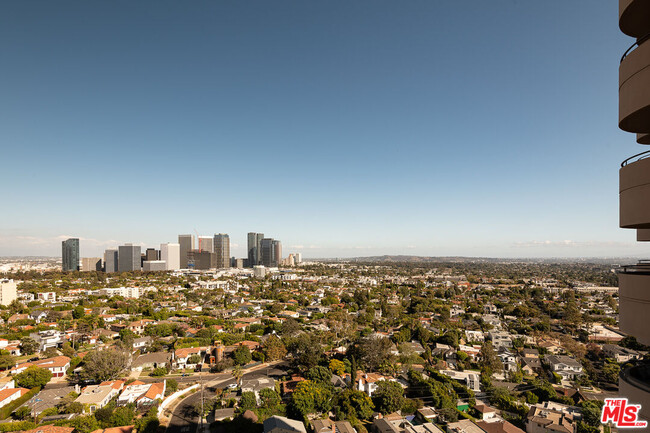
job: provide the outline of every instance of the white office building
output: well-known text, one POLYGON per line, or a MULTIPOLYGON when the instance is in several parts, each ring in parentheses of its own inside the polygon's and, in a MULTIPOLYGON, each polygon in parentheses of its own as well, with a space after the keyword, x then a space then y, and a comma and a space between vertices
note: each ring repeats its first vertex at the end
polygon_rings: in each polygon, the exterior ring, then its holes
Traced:
POLYGON ((180 244, 176 243, 168 243, 164 244, 161 244, 160 248, 161 250, 161 260, 166 262, 166 270, 177 270, 181 269, 180 260, 180 244))
POLYGON ((9 279, 0 279, 0 305, 7 306, 12 302, 17 299, 17 284, 13 280, 9 279))

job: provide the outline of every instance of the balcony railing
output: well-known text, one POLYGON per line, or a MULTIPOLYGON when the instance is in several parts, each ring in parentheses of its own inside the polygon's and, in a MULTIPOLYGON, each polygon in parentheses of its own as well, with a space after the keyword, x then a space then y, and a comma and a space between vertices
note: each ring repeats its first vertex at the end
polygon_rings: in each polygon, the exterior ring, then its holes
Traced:
POLYGON ((620 60, 621 64, 624 60, 629 54, 631 52, 637 47, 649 39, 650 39, 650 32, 642 37, 636 40, 625 52, 622 56, 620 60))
POLYGON ((650 157, 650 150, 649 150, 637 154, 630 157, 625 160, 621 163, 621 167, 624 167, 631 163, 650 157))

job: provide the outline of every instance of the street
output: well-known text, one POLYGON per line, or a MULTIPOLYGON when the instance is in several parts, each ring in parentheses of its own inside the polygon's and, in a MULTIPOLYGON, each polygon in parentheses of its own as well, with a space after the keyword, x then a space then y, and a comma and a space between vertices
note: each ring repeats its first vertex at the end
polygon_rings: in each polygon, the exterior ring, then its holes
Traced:
MULTIPOLYGON (((194 405, 200 402, 201 394, 200 390, 190 395, 180 402, 173 411, 166 433, 195 433, 199 425, 199 420, 198 416, 194 411, 194 405)), ((215 390, 218 388, 224 388, 231 384, 235 383, 234 377, 229 373, 223 373, 215 375, 204 375, 204 400, 208 400, 216 395, 215 390), (210 380, 207 379, 208 376, 214 376, 210 380)), ((247 380, 262 377, 271 377, 277 380, 287 373, 278 363, 258 367, 253 371, 244 374, 241 380, 247 380)), ((194 378, 195 382, 199 378, 195 376, 194 378)))

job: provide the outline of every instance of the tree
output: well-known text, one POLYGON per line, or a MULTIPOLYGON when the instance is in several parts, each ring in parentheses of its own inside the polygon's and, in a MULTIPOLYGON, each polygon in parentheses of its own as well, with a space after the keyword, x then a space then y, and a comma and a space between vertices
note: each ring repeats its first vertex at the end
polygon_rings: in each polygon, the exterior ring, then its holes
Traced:
POLYGON ((399 383, 392 381, 387 381, 383 380, 378 382, 377 383, 377 388, 373 394, 373 400, 378 411, 384 414, 392 413, 400 409, 404 403, 404 393, 403 389, 399 383))
POLYGON ((131 425, 135 416, 135 410, 128 406, 123 406, 115 409, 115 410, 110 418, 110 424, 114 427, 124 426, 131 425))
POLYGON ((613 383, 618 383, 618 379, 621 369, 619 365, 615 363, 605 363, 602 368, 603 376, 608 382, 613 383))
POLYGON ((331 407, 332 390, 320 383, 306 380, 299 383, 292 394, 288 409, 294 416, 303 417, 310 413, 319 412, 327 412, 331 407))
POLYGON ((91 416, 80 416, 72 419, 69 425, 75 428, 76 432, 81 433, 89 433, 100 428, 100 426, 98 422, 94 416, 90 415, 91 416))
POLYGON ((17 384, 22 387, 30 389, 36 387, 41 387, 48 383, 52 377, 52 373, 47 369, 40 368, 35 366, 31 366, 21 373, 17 374, 14 378, 17 384))
POLYGON ((62 347, 61 352, 62 350, 63 355, 71 358, 74 357, 75 353, 76 353, 74 349, 69 342, 65 342, 62 347))
POLYGON ((323 354, 322 346, 318 337, 312 334, 302 334, 291 341, 288 345, 288 349, 293 357, 293 363, 295 367, 307 370, 312 367, 317 366, 323 354))
POLYGON ((349 389, 345 389, 336 396, 334 406, 334 410, 337 420, 343 420, 355 418, 360 419, 369 419, 373 413, 374 405, 370 397, 362 391, 349 389))
POLYGON ((72 317, 77 320, 82 318, 85 314, 85 310, 83 306, 76 306, 72 311, 72 317))
POLYGON ((247 346, 243 345, 239 345, 233 352, 233 359, 236 365, 244 365, 251 362, 252 358, 250 350, 247 346))
POLYGON ((280 330, 280 334, 284 336, 292 336, 296 334, 300 331, 301 327, 300 323, 294 319, 290 318, 283 322, 280 330))
POLYGON ((390 352, 393 343, 387 338, 379 336, 369 336, 359 340, 353 349, 353 353, 358 357, 366 368, 371 371, 377 371, 379 367, 387 361, 391 360, 392 356, 390 352))
POLYGON ((331 383, 332 374, 331 371, 324 367, 320 366, 316 366, 309 369, 305 375, 306 379, 321 383, 328 385, 331 383))
POLYGON ((271 335, 264 344, 264 351, 268 360, 271 361, 281 360, 285 357, 287 352, 286 348, 281 339, 274 335, 271 335))
POLYGON ((40 346, 39 345, 36 341, 29 337, 25 337, 20 340, 20 348, 22 353, 26 355, 31 355, 35 353, 39 350, 40 346))
POLYGON ((277 407, 280 403, 281 399, 277 392, 273 389, 269 388, 264 388, 259 393, 262 407, 269 409, 273 409, 277 407))
POLYGON ((178 390, 178 381, 175 379, 167 379, 166 393, 165 391, 166 396, 172 394, 178 390))
POLYGON ((158 418, 154 415, 146 415, 148 416, 138 419, 135 423, 135 427, 138 433, 156 433, 160 424, 158 418))
POLYGON ((16 364, 16 360, 14 356, 10 355, 0 355, 0 370, 5 370, 14 367, 16 364))
POLYGON ((248 410, 254 409, 257 405, 257 402, 256 397, 254 392, 248 391, 242 393, 240 401, 239 406, 243 411, 248 410))
POLYGON ((580 402, 579 407, 581 407, 582 416, 585 423, 591 426, 598 427, 601 425, 600 420, 600 416, 602 411, 603 401, 595 400, 587 400, 580 402))
POLYGON ((100 382, 115 379, 130 365, 130 357, 128 353, 114 349, 106 349, 99 351, 93 351, 84 357, 81 378, 87 380, 91 380, 96 382, 100 382))
POLYGON ((190 356, 189 357, 187 363, 190 364, 198 364, 201 362, 201 358, 198 354, 194 354, 190 356))
POLYGON ((243 371, 240 365, 235 365, 231 372, 231 373, 236 380, 237 387, 241 385, 241 380, 243 376, 243 371))
POLYGON ((23 420, 27 419, 31 414, 31 409, 27 406, 21 406, 13 414, 16 419, 23 420))
POLYGON ((486 369, 491 372, 497 372, 502 370, 502 364, 497 355, 491 343, 486 341, 482 346, 479 353, 481 367, 486 369))
POLYGON ((69 414, 82 414, 84 410, 83 404, 82 403, 73 401, 66 405, 63 411, 64 413, 69 414))
POLYGON ((329 364, 329 369, 335 374, 339 376, 340 376, 344 375, 346 371, 345 364, 345 363, 341 361, 336 359, 332 359, 329 364))

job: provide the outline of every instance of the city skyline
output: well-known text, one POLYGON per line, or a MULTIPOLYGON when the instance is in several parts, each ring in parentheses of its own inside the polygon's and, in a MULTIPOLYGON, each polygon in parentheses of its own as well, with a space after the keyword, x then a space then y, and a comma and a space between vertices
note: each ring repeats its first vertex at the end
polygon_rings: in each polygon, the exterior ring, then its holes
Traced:
POLYGON ((306 258, 393 255, 495 257, 607 257, 648 255, 649 245, 635 242, 635 233, 617 228, 617 164, 636 150, 625 133, 616 129, 617 59, 632 42, 612 24, 617 4, 606 2, 510 2, 461 4, 417 1, 404 4, 335 1, 317 5, 298 2, 240 4, 198 2, 190 6, 163 1, 114 4, 30 1, 4 4, 0 16, 0 45, 7 67, 0 88, 0 138, 3 164, 0 179, 7 187, 0 227, 0 256, 58 255, 62 239, 81 238, 81 256, 99 256, 105 249, 129 242, 145 248, 176 240, 177 233, 230 233, 233 256, 247 257, 246 234, 254 227, 279 237, 286 251, 301 251, 306 258))

